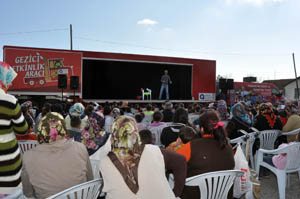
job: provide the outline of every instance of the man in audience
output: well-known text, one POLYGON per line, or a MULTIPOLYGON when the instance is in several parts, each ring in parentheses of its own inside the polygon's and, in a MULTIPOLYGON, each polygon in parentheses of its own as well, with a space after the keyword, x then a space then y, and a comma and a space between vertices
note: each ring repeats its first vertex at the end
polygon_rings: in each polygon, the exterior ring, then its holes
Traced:
POLYGON ((173 120, 174 114, 172 110, 173 106, 171 102, 169 101, 165 103, 163 113, 162 111, 163 115, 163 122, 172 122, 173 120))
POLYGON ((147 123, 143 122, 144 118, 144 113, 138 113, 135 115, 135 119, 137 123, 137 127, 139 131, 143 130, 147 128, 147 123))
POLYGON ((153 114, 153 122, 150 124, 148 128, 151 129, 151 128, 160 126, 165 125, 165 123, 160 121, 164 120, 163 119, 163 114, 161 112, 157 111, 153 114))
POLYGON ((81 122, 82 124, 80 117, 78 116, 71 116, 71 128, 67 130, 69 131, 68 132, 71 139, 72 138, 75 140, 73 141, 81 142, 81 122))
POLYGON ((110 106, 105 106, 103 112, 103 113, 105 120, 105 125, 104 127, 106 132, 110 133, 111 130, 110 129, 112 124, 114 120, 112 110, 110 106))

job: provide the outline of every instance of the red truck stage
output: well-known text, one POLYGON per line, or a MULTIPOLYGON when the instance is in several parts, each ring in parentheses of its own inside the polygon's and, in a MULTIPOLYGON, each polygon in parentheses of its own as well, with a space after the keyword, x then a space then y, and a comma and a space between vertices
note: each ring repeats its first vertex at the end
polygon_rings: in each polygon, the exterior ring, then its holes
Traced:
MULTIPOLYGON (((58 74, 67 74, 69 80, 71 76, 79 76, 80 90, 76 91, 77 95, 83 96, 87 95, 89 99, 100 99, 97 97, 93 97, 89 90, 91 87, 88 83, 95 80, 108 77, 113 78, 113 74, 108 72, 109 68, 112 69, 116 63, 130 69, 130 65, 138 64, 141 73, 143 73, 143 68, 149 67, 154 69, 158 68, 160 71, 150 74, 160 85, 159 77, 164 68, 169 68, 171 77, 174 79, 174 87, 182 90, 177 93, 187 92, 187 96, 196 100, 204 100, 208 98, 215 99, 216 85, 216 61, 208 60, 182 58, 158 56, 154 56, 131 54, 115 53, 67 50, 39 48, 22 47, 12 46, 3 46, 3 52, 4 54, 3 59, 14 68, 18 75, 10 89, 10 93, 14 94, 31 95, 59 95, 62 91, 57 88, 58 74), (92 61, 100 70, 105 64, 109 66, 100 74, 95 74, 88 69, 92 61), (176 70, 181 67, 185 70, 186 77, 180 75, 181 72, 176 70), (181 83, 183 85, 184 81, 187 81, 187 91, 180 87, 181 83), (83 95, 83 88, 87 91, 83 95)), ((153 88, 156 96, 158 84, 146 84, 151 80, 146 74, 143 82, 139 79, 135 84, 141 83, 145 86, 153 88)), ((118 93, 118 85, 122 87, 122 83, 112 86, 118 93)), ((114 96, 105 96, 105 99, 115 99, 114 96)), ((69 94, 74 93, 69 89, 64 91, 69 94)), ((131 94, 130 98, 135 99, 136 97, 131 94)), ((128 77, 131 74, 123 74, 128 77)), ((113 71, 116 76, 117 71, 113 71)), ((140 78, 136 74, 135 78, 140 78)), ((127 82, 121 81, 125 84, 127 82)), ((124 90, 123 87, 120 91, 124 90)))

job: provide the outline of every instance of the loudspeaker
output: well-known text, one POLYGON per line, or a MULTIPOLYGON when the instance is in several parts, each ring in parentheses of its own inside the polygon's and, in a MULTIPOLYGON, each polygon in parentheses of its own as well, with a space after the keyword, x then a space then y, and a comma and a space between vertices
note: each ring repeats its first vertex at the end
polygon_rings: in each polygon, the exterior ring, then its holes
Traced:
POLYGON ((226 89, 227 88, 226 79, 219 79, 219 89, 226 89))
POLYGON ((227 89, 229 90, 234 89, 234 80, 232 79, 227 79, 226 86, 227 84, 227 89))
POLYGON ((70 89, 73 90, 78 90, 79 88, 79 76, 71 76, 70 83, 70 89))
POLYGON ((58 88, 61 89, 66 89, 67 87, 67 75, 63 74, 59 74, 58 77, 58 88))

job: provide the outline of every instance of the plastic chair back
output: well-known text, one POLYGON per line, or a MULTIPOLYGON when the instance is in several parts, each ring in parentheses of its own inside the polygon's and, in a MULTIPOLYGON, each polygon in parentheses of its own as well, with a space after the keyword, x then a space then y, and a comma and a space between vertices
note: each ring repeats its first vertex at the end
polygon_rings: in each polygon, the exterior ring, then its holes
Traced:
POLYGON ((220 171, 207 173, 188 178, 186 180, 185 186, 198 186, 200 189, 200 198, 203 199, 222 199, 227 198, 228 193, 233 184, 236 177, 239 177, 243 175, 243 172, 238 170, 228 170, 224 171, 220 171))
POLYGON ((287 152, 287 157, 286 168, 284 168, 288 171, 299 170, 300 166, 300 143, 294 143, 287 146, 286 145, 285 149, 287 152))
POLYGON ((18 144, 21 151, 22 156, 26 151, 31 150, 31 149, 36 147, 38 143, 37 141, 33 140, 18 140, 18 144))
POLYGON ((54 195, 47 198, 48 199, 96 199, 102 191, 103 183, 102 179, 98 179, 94 180, 72 187, 54 195))
POLYGON ((8 196, 3 198, 4 199, 25 199, 25 198, 21 189, 16 190, 14 193, 13 193, 9 195, 8 196))
POLYGON ((260 147, 262 149, 273 150, 274 148, 274 144, 277 138, 281 132, 278 130, 264 130, 266 131, 262 131, 259 133, 260 147))

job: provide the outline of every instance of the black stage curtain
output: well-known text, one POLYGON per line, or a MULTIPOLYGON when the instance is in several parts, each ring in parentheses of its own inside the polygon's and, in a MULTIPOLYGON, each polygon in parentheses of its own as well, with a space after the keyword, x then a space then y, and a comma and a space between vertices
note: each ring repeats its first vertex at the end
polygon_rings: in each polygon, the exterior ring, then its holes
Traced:
MULTIPOLYGON (((158 99, 160 90, 161 83, 160 81, 161 77, 164 73, 164 70, 168 70, 173 84, 169 86, 169 91, 170 99, 177 100, 184 100, 191 99, 191 92, 192 66, 188 65, 165 64, 153 63, 134 62, 91 60, 83 60, 83 99, 123 99, 134 100, 141 95, 140 88, 148 88, 152 90, 152 99, 158 99)), ((165 99, 165 91, 162 98, 165 99)))

